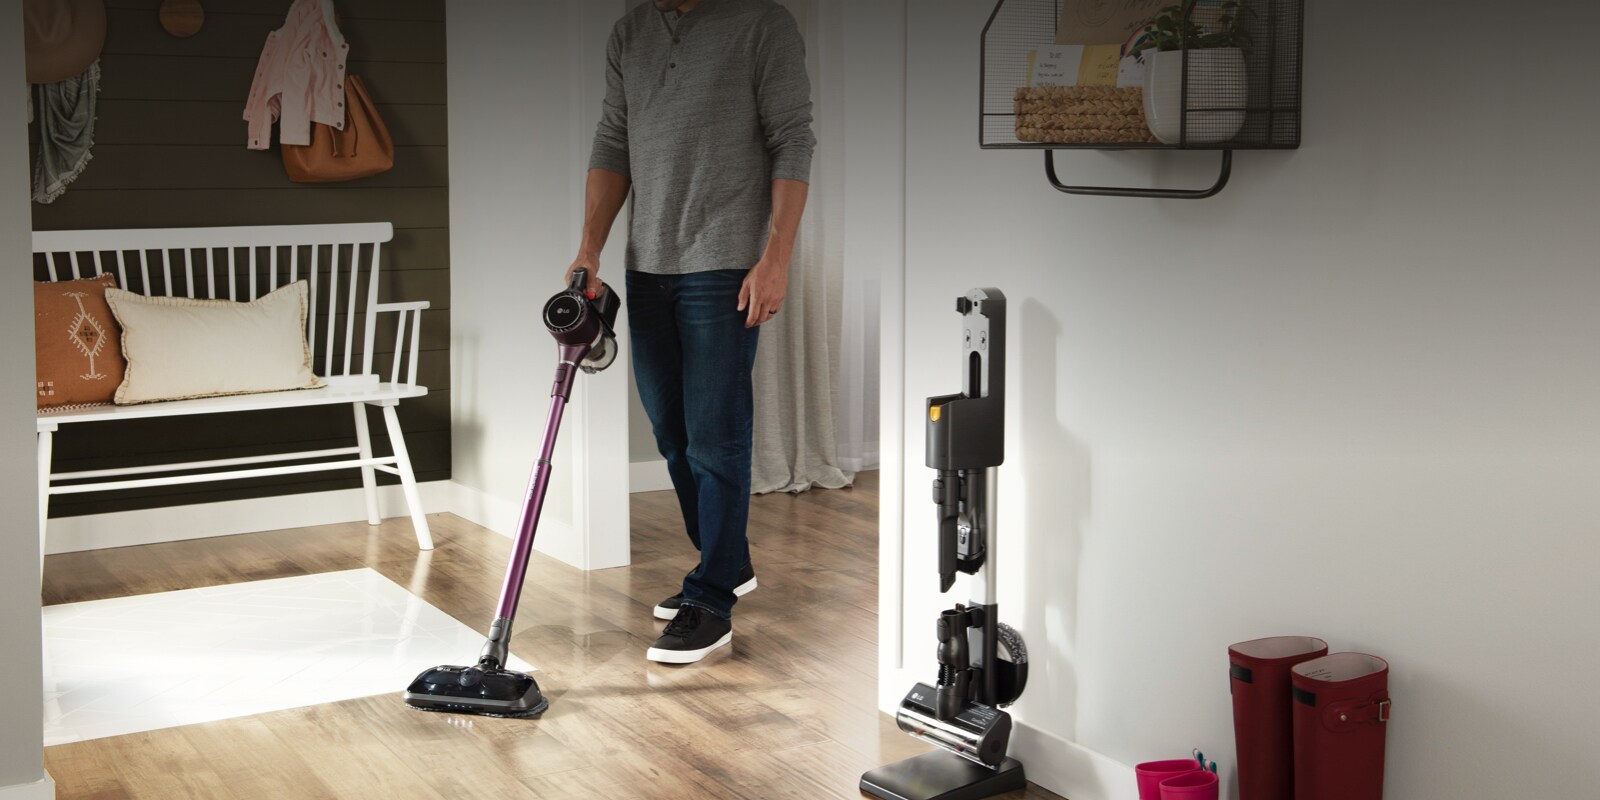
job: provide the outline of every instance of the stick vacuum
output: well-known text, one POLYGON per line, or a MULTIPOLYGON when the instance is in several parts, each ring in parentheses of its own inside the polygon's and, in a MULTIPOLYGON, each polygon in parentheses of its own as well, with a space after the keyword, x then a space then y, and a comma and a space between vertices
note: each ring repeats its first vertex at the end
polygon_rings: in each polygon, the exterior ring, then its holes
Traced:
POLYGON ((587 296, 587 270, 574 270, 569 287, 549 300, 543 310, 543 322, 558 343, 558 362, 541 452, 530 476, 511 557, 507 568, 497 610, 478 663, 471 666, 439 666, 422 672, 402 695, 407 704, 422 710, 506 717, 523 717, 541 714, 549 705, 533 677, 506 668, 513 623, 551 471, 551 459, 560 424, 578 369, 591 374, 611 366, 618 352, 613 327, 620 304, 616 294, 603 284, 598 297, 587 296))

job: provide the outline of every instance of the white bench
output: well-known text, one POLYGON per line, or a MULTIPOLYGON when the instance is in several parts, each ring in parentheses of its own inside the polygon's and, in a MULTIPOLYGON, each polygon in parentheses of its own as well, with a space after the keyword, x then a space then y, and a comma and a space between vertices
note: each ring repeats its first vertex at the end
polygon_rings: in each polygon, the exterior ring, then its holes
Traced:
POLYGON ((307 339, 327 386, 318 389, 40 412, 36 418, 38 449, 39 536, 43 559, 50 496, 351 469, 361 471, 368 523, 379 524, 375 470, 399 476, 420 549, 434 547, 396 410, 400 400, 425 396, 428 390, 417 383, 421 314, 429 302, 378 303, 380 249, 394 237, 390 223, 169 229, 50 231, 33 233, 34 266, 53 280, 91 278, 105 272, 115 273, 118 287, 150 296, 177 296, 248 301, 304 278, 310 285, 307 339), (52 472, 52 438, 61 426, 121 420, 267 410, 348 404, 354 411, 354 446, 266 455, 73 472, 52 472), (398 314, 393 358, 386 381, 374 371, 374 348, 379 315, 398 314), (380 407, 392 445, 392 456, 373 454, 366 408, 380 407))

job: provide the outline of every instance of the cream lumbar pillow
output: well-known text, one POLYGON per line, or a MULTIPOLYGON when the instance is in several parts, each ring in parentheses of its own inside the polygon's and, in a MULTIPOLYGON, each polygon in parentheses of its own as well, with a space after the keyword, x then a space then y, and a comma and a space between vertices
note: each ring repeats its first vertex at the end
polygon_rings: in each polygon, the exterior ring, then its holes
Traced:
POLYGON ((298 281, 251 302, 145 296, 114 288, 106 289, 106 299, 122 328, 123 352, 129 366, 115 396, 117 405, 321 387, 324 382, 312 371, 312 358, 305 337, 308 303, 307 282, 298 281))

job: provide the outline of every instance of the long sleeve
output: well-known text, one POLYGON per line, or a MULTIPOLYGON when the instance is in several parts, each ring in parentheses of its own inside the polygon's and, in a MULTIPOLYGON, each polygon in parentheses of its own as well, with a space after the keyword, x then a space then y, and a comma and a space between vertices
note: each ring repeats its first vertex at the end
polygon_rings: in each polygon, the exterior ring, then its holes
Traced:
POLYGON ((267 150, 271 143, 271 128, 279 116, 280 102, 281 58, 275 32, 269 35, 263 49, 246 103, 243 118, 247 122, 248 150, 267 150))
POLYGON ((808 182, 816 141, 812 128, 811 88, 806 65, 805 44, 794 18, 787 9, 777 5, 762 23, 763 33, 757 55, 756 75, 757 104, 767 149, 772 159, 772 178, 808 182))
POLYGON ((620 22, 614 29, 607 48, 606 91, 601 119, 597 127, 590 164, 590 169, 603 169, 626 176, 631 175, 628 135, 628 107, 623 78, 622 63, 622 26, 620 22))

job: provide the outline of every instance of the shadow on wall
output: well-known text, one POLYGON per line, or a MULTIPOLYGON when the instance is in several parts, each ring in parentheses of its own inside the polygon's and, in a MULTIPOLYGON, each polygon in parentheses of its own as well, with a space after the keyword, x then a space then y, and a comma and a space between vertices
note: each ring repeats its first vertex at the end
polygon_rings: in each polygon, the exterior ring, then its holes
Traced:
MULTIPOLYGON (((484 446, 484 437, 480 413, 476 413, 479 401, 481 347, 477 333, 452 329, 452 367, 451 388, 454 395, 451 424, 452 454, 469 453, 481 453, 484 446)), ((466 478, 480 480, 478 476, 460 470, 461 464, 453 464, 453 474, 457 479, 466 478)))
POLYGON ((1021 454, 1023 503, 1022 535, 1016 551, 1024 554, 1022 614, 1018 626, 1029 644, 1030 679, 1019 705, 1019 719, 1051 720, 1048 733, 1071 740, 1077 739, 1077 672, 1074 665, 1078 623, 1083 522, 1090 516, 1090 459, 1087 445, 1073 436, 1058 419, 1058 345, 1063 328, 1050 309, 1033 298, 1023 302, 1020 371, 1021 425, 1017 428, 1026 444, 1021 454))

